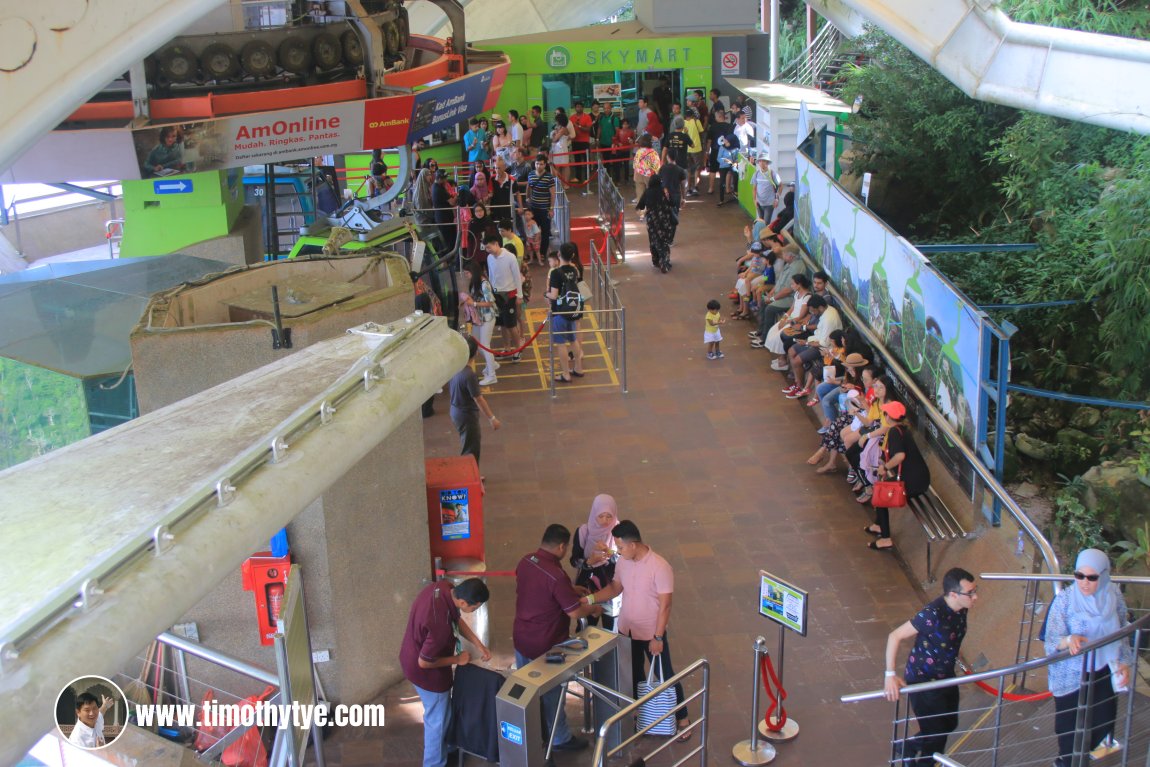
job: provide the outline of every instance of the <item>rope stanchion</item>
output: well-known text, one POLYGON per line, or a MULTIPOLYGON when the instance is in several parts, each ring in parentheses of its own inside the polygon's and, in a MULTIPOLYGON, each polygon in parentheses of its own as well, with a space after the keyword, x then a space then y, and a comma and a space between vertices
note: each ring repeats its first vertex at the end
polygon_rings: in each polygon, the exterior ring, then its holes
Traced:
POLYGON ((497 356, 504 357, 513 356, 522 352, 526 347, 531 345, 542 331, 547 324, 547 320, 544 321, 531 337, 515 350, 497 350, 489 348, 478 342, 478 339, 476 339, 477 346, 481 349, 497 356))
POLYGON ((438 569, 434 572, 437 578, 441 578, 445 576, 456 576, 479 577, 493 576, 502 577, 513 577, 517 574, 513 571, 459 571, 438 569))
POLYGON ((753 648, 755 656, 753 667, 751 725, 751 738, 736 743, 732 750, 733 759, 744 767, 761 767, 773 761, 777 755, 775 747, 770 743, 760 738, 758 722, 759 698, 759 681, 762 677, 764 687, 770 696, 770 690, 765 677, 765 667, 763 663, 768 657, 765 637, 759 636, 755 641, 753 648))

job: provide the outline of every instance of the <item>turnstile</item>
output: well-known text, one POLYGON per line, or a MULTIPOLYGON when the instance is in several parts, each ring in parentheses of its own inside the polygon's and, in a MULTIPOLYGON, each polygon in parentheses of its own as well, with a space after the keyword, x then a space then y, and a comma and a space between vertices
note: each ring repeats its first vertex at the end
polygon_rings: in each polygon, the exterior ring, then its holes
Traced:
MULTIPOLYGON (((590 627, 578 633, 573 639, 586 641, 585 649, 570 646, 575 642, 556 647, 567 655, 563 663, 548 663, 543 656, 511 673, 497 696, 497 712, 499 721, 500 767, 543 767, 546 748, 540 700, 543 695, 559 686, 574 683, 582 685, 588 693, 596 735, 600 726, 621 707, 632 701, 634 691, 631 667, 631 640, 598 627, 590 627)), ((608 747, 613 747, 621 741, 621 724, 616 723, 607 734, 608 747)))

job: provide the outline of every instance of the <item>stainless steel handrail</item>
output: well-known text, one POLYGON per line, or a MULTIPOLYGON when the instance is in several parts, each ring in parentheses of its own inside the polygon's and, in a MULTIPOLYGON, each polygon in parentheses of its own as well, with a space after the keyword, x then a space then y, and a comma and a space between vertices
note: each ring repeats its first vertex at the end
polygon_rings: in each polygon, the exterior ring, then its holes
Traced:
POLYGON ((165 631, 156 637, 158 641, 183 652, 265 683, 279 687, 281 678, 276 674, 216 650, 204 646, 192 640, 165 631))
MULTIPOLYGON (((983 573, 978 576, 983 580, 1015 581, 1065 582, 1075 580, 1073 575, 1049 574, 1001 573, 983 573)), ((1110 582, 1120 584, 1127 584, 1150 585, 1150 576, 1118 576, 1110 575, 1110 582)))
MULTIPOLYGON (((908 694, 965 685, 1031 671, 1071 657, 1070 650, 1063 650, 1054 654, 1006 667, 962 676, 905 686, 901 689, 900 694, 908 694)), ((1096 649, 1123 639, 1143 630, 1150 628, 1150 613, 1119 630, 1082 646, 1077 654, 1083 656, 1096 649)), ((877 699, 885 697, 885 689, 839 696, 842 703, 850 703, 877 699)))
MULTIPOLYGON (((844 313, 871 346, 883 353, 887 368, 895 374, 919 403, 921 408, 935 425, 956 447, 985 485, 1006 508, 1017 524, 1025 531, 1042 555, 1049 573, 1059 573, 1061 569, 1057 555, 1049 542, 1029 517, 999 482, 990 468, 986 467, 974 451, 957 432, 893 354, 838 290, 828 283, 828 289, 837 300, 840 313, 844 313)), ((815 270, 821 270, 822 266, 813 259, 803 246, 803 258, 806 264, 815 270)))
MULTIPOLYGON (((616 747, 607 750, 606 739, 613 726, 631 715, 647 702, 691 676, 701 669, 703 678, 702 688, 684 699, 683 705, 697 699, 701 700, 701 715, 687 729, 699 729, 701 733, 699 745, 671 767, 677 767, 696 755, 700 755, 700 765, 706 765, 709 709, 709 686, 710 664, 706 659, 699 659, 661 684, 646 695, 626 705, 606 720, 599 728, 592 763, 593 767, 604 767, 607 758, 614 755, 634 741, 643 736, 652 728, 668 717, 674 716, 676 708, 646 727, 623 740, 616 747)), ((671 739, 648 754, 647 758, 662 751, 676 740, 671 739)))

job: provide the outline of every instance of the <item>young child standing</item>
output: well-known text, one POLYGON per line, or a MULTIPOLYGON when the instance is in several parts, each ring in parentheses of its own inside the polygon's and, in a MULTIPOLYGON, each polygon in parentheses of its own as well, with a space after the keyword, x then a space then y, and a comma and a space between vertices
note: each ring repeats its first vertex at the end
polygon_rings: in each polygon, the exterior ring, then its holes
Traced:
POLYGON ((541 235, 541 230, 539 224, 535 222, 533 213, 528 209, 523 212, 524 231, 527 242, 526 243, 527 252, 524 260, 527 264, 536 261, 541 265, 544 265, 544 254, 540 253, 541 235))
POLYGON ((719 326, 725 324, 721 312, 721 303, 717 300, 711 299, 706 306, 704 342, 707 348, 707 356, 708 360, 720 359, 724 357, 720 347, 722 338, 719 326))

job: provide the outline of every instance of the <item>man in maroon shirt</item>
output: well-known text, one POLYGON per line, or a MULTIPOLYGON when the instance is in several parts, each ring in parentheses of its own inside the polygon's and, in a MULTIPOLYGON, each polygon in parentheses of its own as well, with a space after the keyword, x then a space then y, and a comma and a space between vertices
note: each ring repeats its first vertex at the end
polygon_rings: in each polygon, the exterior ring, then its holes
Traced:
MULTIPOLYGON (((553 524, 547 527, 538 550, 522 558, 516 569, 516 609, 513 627, 513 637, 517 666, 521 667, 546 653, 557 644, 570 638, 570 620, 602 612, 601 605, 590 606, 582 603, 581 596, 585 589, 576 590, 561 563, 569 552, 571 532, 563 525, 553 524)), ((542 696, 541 703, 546 735, 555 719, 557 707, 560 712, 552 741, 554 750, 577 751, 587 747, 587 741, 571 734, 563 707, 563 687, 559 686, 542 696)))
POLYGON ((490 652, 461 617, 461 613, 472 613, 489 599, 489 589, 479 578, 470 578, 453 587, 449 581, 439 581, 424 588, 415 599, 410 611, 408 624, 401 647, 400 661, 405 677, 414 685, 424 707, 424 750, 423 767, 445 767, 447 761, 446 742, 450 717, 450 692, 453 680, 452 666, 469 664, 471 654, 464 650, 457 651, 455 629, 480 651, 482 661, 490 660, 490 652))

